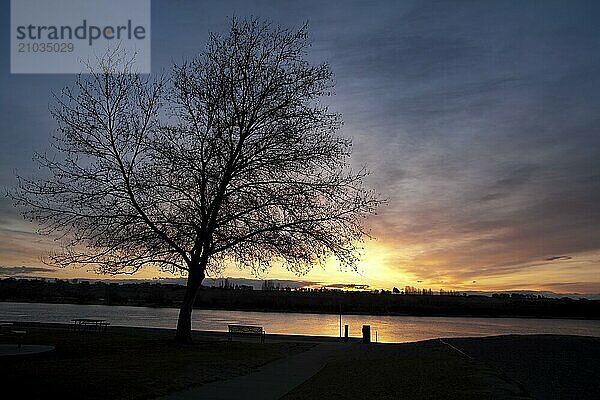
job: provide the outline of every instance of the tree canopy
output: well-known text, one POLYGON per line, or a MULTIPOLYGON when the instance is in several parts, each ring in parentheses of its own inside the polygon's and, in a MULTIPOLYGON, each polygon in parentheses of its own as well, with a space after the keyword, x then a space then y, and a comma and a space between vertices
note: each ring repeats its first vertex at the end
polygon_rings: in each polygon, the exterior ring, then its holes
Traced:
POLYGON ((19 190, 13 195, 27 217, 41 225, 43 233, 61 233, 65 249, 50 258, 59 265, 90 264, 107 273, 131 273, 146 265, 187 271, 195 290, 207 273, 216 272, 229 263, 259 271, 278 263, 299 274, 333 256, 345 267, 356 267, 357 247, 367 232, 363 221, 380 202, 377 194, 363 187, 366 170, 350 168, 351 141, 337 133, 342 123, 341 116, 331 111, 325 101, 332 95, 333 77, 328 63, 312 64, 306 55, 310 44, 305 26, 293 31, 256 18, 243 20, 232 19, 227 35, 211 35, 205 50, 192 59, 175 66, 169 75, 151 76, 136 74, 128 60, 114 54, 102 60, 103 72, 78 76, 74 83, 52 98, 51 112, 59 127, 53 139, 54 153, 36 155, 39 166, 49 172, 48 178, 19 178, 19 190))

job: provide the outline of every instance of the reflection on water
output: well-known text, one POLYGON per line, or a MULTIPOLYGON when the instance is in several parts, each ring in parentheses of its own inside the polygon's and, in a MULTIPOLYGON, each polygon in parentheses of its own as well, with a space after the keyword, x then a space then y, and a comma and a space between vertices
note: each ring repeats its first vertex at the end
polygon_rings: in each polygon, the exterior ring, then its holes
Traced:
MULTIPOLYGON (((499 318, 427 317, 344 315, 342 323, 349 325, 350 336, 360 336, 362 324, 370 324, 374 340, 376 331, 380 342, 407 342, 442 337, 481 336, 504 334, 532 334, 536 333, 585 335, 590 336, 600 336, 600 321, 545 319, 499 318)), ((0 320, 12 320, 69 323, 72 318, 95 317, 108 320, 113 325, 166 328, 175 328, 178 310, 171 308, 155 308, 120 306, 21 303, 0 302, 0 320)), ((269 333, 339 336, 339 316, 320 314, 248 312, 217 310, 195 310, 193 314, 193 328, 197 330, 227 331, 227 324, 260 325, 269 333)))

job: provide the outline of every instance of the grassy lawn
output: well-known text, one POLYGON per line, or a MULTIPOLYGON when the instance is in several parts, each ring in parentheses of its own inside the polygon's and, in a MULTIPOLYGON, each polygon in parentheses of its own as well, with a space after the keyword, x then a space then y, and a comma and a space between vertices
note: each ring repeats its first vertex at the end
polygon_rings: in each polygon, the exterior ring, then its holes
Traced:
MULTIPOLYGON (((307 350, 312 344, 200 341, 186 346, 174 344, 172 333, 137 332, 133 330, 126 332, 95 332, 77 333, 62 329, 26 328, 28 333, 23 340, 24 344, 52 345, 57 349, 48 353, 32 355, 0 357, 0 372, 3 393, 20 393, 19 398, 136 399, 151 398, 194 385, 249 373, 251 369, 279 358, 307 350)), ((14 343, 15 339, 4 334, 0 339, 0 343, 14 343)))
POLYGON ((330 363, 318 373, 283 397, 284 400, 313 399, 319 398, 328 399, 510 399, 523 399, 528 397, 519 386, 503 377, 500 373, 464 356, 437 340, 425 342, 402 344, 368 345, 357 345, 335 361, 330 363))

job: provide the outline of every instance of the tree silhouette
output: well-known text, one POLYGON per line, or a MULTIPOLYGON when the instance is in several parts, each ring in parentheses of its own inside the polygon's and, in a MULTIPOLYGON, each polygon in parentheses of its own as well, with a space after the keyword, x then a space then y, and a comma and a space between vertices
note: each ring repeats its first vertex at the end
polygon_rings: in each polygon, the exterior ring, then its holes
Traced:
POLYGON ((196 294, 205 276, 233 263, 260 273, 273 264, 282 264, 299 275, 333 255, 343 266, 353 268, 357 260, 356 247, 366 233, 363 220, 379 203, 377 195, 363 186, 364 170, 354 171, 348 166, 351 142, 335 133, 342 123, 339 115, 331 112, 323 102, 333 88, 332 74, 327 63, 314 65, 307 61, 307 26, 291 31, 256 18, 232 21, 227 35, 211 35, 205 51, 195 58, 173 68, 172 75, 155 78, 134 73, 130 64, 113 55, 102 60, 103 72, 79 76, 74 83, 55 96, 51 109, 59 128, 53 140, 54 154, 35 157, 49 178, 19 179, 19 189, 13 196, 26 217, 40 224, 42 233, 61 233, 65 249, 49 259, 59 265, 93 265, 103 273, 131 273, 148 264, 171 270, 183 270, 187 275, 187 287, 180 311, 176 337, 181 342, 191 341, 191 314, 196 294))

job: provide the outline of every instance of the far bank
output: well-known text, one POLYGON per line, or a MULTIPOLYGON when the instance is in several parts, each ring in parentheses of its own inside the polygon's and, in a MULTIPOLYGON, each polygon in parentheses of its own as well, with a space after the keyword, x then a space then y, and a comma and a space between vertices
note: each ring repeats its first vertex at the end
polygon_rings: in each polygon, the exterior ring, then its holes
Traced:
MULTIPOLYGON (((426 316, 555 318, 600 319, 600 300, 595 300, 528 296, 519 294, 490 296, 456 294, 452 295, 375 293, 369 292, 324 290, 320 291, 267 290, 229 289, 211 287, 201 287, 194 308, 205 309, 269 312, 292 312, 334 314, 426 316)), ((111 305, 179 308, 185 289, 184 285, 152 283, 133 283, 123 284, 99 282, 74 282, 59 280, 54 281, 15 279, 0 279, 0 301, 111 305)))

